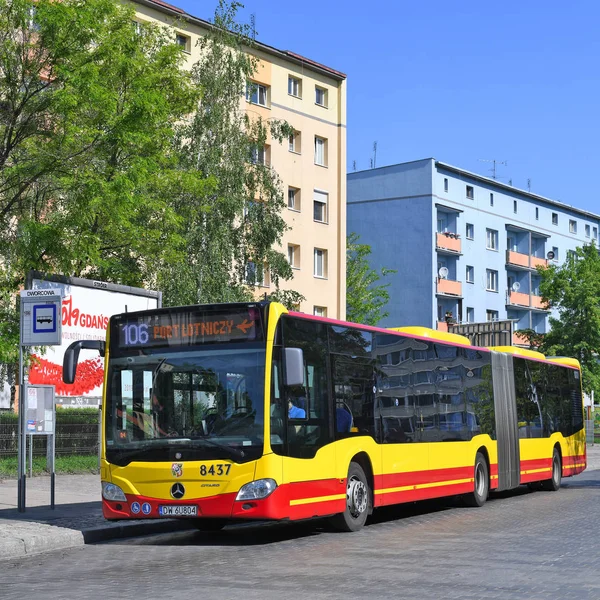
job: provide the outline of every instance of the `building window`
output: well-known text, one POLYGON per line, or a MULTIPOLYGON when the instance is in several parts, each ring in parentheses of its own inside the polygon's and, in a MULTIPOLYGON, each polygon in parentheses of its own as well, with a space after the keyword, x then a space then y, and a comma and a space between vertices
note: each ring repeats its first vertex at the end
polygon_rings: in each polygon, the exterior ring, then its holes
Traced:
POLYGON ((473 186, 466 185, 466 197, 469 199, 474 199, 474 190, 473 186))
POLYGON ((558 247, 552 247, 553 258, 552 259, 553 261, 558 262, 559 258, 559 251, 558 247))
POLYGON ((467 307, 466 310, 466 322, 469 323, 474 323, 475 321, 475 311, 473 307, 467 307))
POLYGON ((288 141, 289 145, 289 151, 296 153, 301 153, 301 135, 299 131, 294 131, 289 137, 288 141))
POLYGON ((498 230, 486 229, 486 248, 493 250, 498 250, 498 230))
POLYGON ((585 227, 585 237, 590 237, 591 230, 590 225, 586 224, 585 227))
POLYGON ((466 225, 466 238, 469 239, 474 239, 474 226, 475 225, 468 223, 466 225))
POLYGON ((558 213, 554 213, 553 211, 552 216, 552 224, 554 225, 558 225, 558 213))
POLYGON ((569 220, 569 232, 573 234, 576 234, 577 232, 577 222, 574 220, 569 220))
POLYGON ((300 246, 295 244, 288 244, 288 261, 292 268, 299 269, 300 267, 300 246))
POLYGON ((324 223, 328 223, 328 194, 320 191, 314 190, 313 194, 314 210, 313 217, 316 222, 324 223))
POLYGON ((318 306, 314 306, 313 308, 313 312, 314 316, 323 317, 327 317, 327 309, 326 307, 318 306))
POLYGON ((324 88, 315 85, 315 103, 320 106, 327 107, 327 90, 324 88))
POLYGON ((449 189, 449 185, 448 178, 444 178, 444 192, 448 192, 449 189))
POLYGON ((249 262, 246 266, 246 280, 247 284, 262 287, 270 287, 270 281, 268 269, 266 265, 263 265, 261 269, 255 262, 249 262))
POLYGON ((259 147, 254 146, 251 150, 250 161, 253 164, 267 165, 267 160, 268 148, 267 146, 259 147))
POLYGON ((494 194, 492 193, 490 193, 490 206, 494 206, 494 194))
POLYGON ((327 166, 327 140, 324 138, 315 135, 314 142, 314 160, 315 164, 322 166, 327 166))
POLYGON ((490 269, 486 269, 486 290, 491 291, 498 292, 498 272, 490 269))
POLYGON ((486 309, 486 321, 488 322, 497 321, 499 320, 499 316, 498 311, 488 309, 487 311, 486 309))
POLYGON ((268 104, 268 87, 264 85, 252 82, 248 82, 246 89, 246 100, 251 103, 266 107, 268 104))
POLYGON ((301 79, 299 79, 290 75, 288 78, 288 94, 296 97, 301 98, 302 90, 301 79))
POLYGON ((567 250, 567 261, 573 261, 577 259, 577 254, 575 250, 569 249, 571 250, 567 250))
POLYGON ((288 189, 288 208, 296 211, 300 211, 300 189, 289 186, 288 189))
POLYGON ((474 267, 472 266, 467 265, 466 268, 466 282, 470 283, 474 283, 474 267))
POLYGON ((189 53, 191 48, 191 38, 182 34, 176 33, 176 44, 181 47, 184 51, 189 53))
POLYGON ((598 239, 598 229, 597 227, 593 227, 592 230, 593 235, 593 239, 596 240, 598 239))
POLYGON ((514 200, 513 203, 513 212, 516 214, 518 211, 518 205, 516 200, 514 200))
POLYGON ((539 220, 539 209, 537 206, 535 209, 535 219, 538 220, 539 220))
POLYGON ((315 248, 314 251, 314 276, 320 278, 327 278, 327 250, 315 248))

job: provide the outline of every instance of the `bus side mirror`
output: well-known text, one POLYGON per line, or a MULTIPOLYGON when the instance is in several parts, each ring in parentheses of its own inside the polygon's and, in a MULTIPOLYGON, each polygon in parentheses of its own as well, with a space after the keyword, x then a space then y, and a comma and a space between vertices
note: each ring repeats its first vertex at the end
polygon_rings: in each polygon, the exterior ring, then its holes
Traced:
POLYGON ((104 341, 94 340, 82 340, 71 343, 65 352, 63 362, 63 381, 67 384, 72 384, 75 379, 79 353, 81 349, 85 349, 98 350, 100 356, 104 357, 106 345, 104 341))
POLYGON ((304 384, 304 368, 303 351, 299 348, 285 348, 285 386, 299 386, 304 384))

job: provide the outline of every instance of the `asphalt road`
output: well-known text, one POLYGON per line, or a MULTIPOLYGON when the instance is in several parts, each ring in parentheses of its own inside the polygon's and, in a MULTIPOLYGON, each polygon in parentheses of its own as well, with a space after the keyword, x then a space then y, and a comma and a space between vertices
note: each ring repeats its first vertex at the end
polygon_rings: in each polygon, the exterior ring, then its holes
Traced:
POLYGON ((319 521, 282 525, 232 527, 217 534, 185 532, 89 546, 0 563, 0 599, 7 600, 39 597, 45 600, 158 598, 162 600, 277 599, 407 598, 480 600, 485 599, 600 599, 600 471, 590 471, 564 481, 560 492, 530 492, 526 487, 492 497, 483 508, 467 508, 454 501, 420 503, 380 510, 369 526, 354 534, 334 533, 319 521))

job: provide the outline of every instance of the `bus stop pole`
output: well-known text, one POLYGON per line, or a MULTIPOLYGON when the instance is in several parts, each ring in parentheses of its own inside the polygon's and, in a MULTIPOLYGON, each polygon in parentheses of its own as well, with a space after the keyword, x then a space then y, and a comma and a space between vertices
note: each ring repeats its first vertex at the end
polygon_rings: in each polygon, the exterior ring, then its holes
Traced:
POLYGON ((18 437, 18 512, 25 512, 26 497, 25 486, 25 473, 26 469, 25 462, 26 436, 26 416, 25 399, 26 393, 23 374, 23 346, 19 344, 19 413, 18 426, 19 426, 18 437))

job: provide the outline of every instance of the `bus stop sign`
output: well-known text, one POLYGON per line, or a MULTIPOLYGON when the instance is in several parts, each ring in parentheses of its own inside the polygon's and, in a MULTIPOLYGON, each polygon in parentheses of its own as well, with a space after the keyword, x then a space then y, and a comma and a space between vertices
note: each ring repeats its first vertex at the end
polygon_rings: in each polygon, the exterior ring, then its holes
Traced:
POLYGON ((62 298, 60 290, 54 289, 42 289, 38 290, 21 290, 20 333, 21 346, 38 346, 61 345, 62 332, 61 327, 62 321, 61 308, 62 298))

